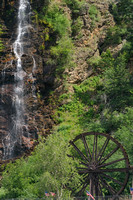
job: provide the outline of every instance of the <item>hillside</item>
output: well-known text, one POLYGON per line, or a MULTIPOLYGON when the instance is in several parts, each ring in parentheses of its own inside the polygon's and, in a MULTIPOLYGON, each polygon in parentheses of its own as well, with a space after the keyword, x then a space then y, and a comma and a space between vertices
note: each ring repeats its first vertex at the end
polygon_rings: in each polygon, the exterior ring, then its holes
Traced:
MULTIPOLYGON (((24 33, 23 42, 18 38, 18 24, 22 25, 18 18, 18 7, 21 11, 18 1, 12 0, 1 0, 0 5, 0 96, 0 156, 1 160, 9 160, 13 158, 22 157, 14 162, 5 167, 2 176, 0 194, 0 198, 43 198, 45 191, 54 191, 57 195, 57 199, 70 198, 78 194, 84 196, 86 191, 77 189, 81 187, 84 180, 77 172, 78 160, 71 159, 70 154, 74 156, 76 155, 73 150, 69 145, 69 141, 74 139, 78 134, 89 132, 106 133, 119 141, 127 152, 131 166, 133 163, 132 132, 133 124, 133 44, 133 0, 106 1, 96 0, 31 0, 30 5, 28 1, 26 13, 29 8, 29 18, 24 18, 28 24, 28 31, 24 33), (16 40, 21 44, 24 43, 24 52, 21 56, 22 73, 24 73, 22 82, 19 86, 19 81, 16 77, 18 58, 13 50, 16 40), (19 95, 24 98, 19 105, 20 109, 18 109, 16 100, 19 96, 14 88, 20 88, 24 91, 19 95)), ((131 176, 123 194, 128 194, 128 190, 131 185, 131 176)), ((101 189, 104 195, 114 195, 106 189, 101 189)), ((122 181, 124 173, 121 175, 117 172, 114 176, 122 181)), ((118 162, 113 167, 123 167, 123 162, 118 162)), ((118 189, 111 179, 111 186, 118 189)), ((104 144, 101 137, 99 140, 101 146, 104 144)), ((118 153, 115 158, 120 159, 121 155, 118 153)), ((79 148, 83 149, 81 143, 79 148)), ((112 150, 111 145, 108 151, 112 150)), ((89 184, 87 188, 89 191, 89 184)))

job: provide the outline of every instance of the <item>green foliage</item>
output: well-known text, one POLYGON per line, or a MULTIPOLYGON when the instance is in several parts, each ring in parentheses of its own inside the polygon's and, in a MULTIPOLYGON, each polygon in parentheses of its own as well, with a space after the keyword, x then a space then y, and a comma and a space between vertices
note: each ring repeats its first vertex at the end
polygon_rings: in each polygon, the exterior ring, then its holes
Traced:
POLYGON ((83 8, 84 2, 85 1, 73 0, 64 0, 64 2, 68 5, 66 6, 70 7, 71 11, 72 9, 73 14, 78 14, 81 9, 83 8))
POLYGON ((0 35, 4 34, 3 33, 2 26, 0 24, 0 35))
POLYGON ((44 0, 46 1, 42 0, 36 1, 37 0, 32 0, 32 6, 40 15, 40 11, 41 13, 43 8, 44 13, 46 11, 48 7, 51 2, 51 0, 44 0), (42 8, 42 6, 43 6, 43 7, 42 8))
POLYGON ((95 5, 91 5, 89 9, 89 15, 92 21, 91 22, 91 27, 92 29, 95 27, 96 21, 97 23, 100 19, 100 14, 98 10, 95 5))
POLYGON ((129 71, 128 71, 125 66, 126 64, 125 54, 121 55, 115 60, 114 61, 112 66, 105 71, 104 76, 105 74, 104 86, 105 92, 107 96, 107 101, 108 99, 109 104, 114 111, 114 109, 118 110, 122 109, 126 106, 132 105, 132 91, 130 81, 130 76, 129 71))
POLYGON ((115 19, 118 24, 121 24, 121 22, 129 24, 132 23, 133 18, 133 14, 132 10, 133 6, 133 0, 121 0, 117 5, 113 5, 112 9, 115 19))
POLYGON ((60 74, 63 72, 66 67, 69 67, 71 59, 72 59, 71 54, 72 56, 73 48, 73 44, 70 38, 66 36, 63 37, 58 41, 56 46, 52 46, 50 52, 51 50, 51 54, 55 65, 56 64, 58 66, 56 70, 57 73, 60 74))
MULTIPOLYGON (((104 109, 103 113, 103 117, 102 118, 101 123, 105 130, 110 133, 111 131, 117 138, 117 131, 121 128, 119 127, 126 126, 128 127, 131 126, 132 122, 132 117, 133 109, 129 107, 126 107, 124 112, 115 111, 111 112, 110 113, 109 109, 104 109)), ((130 129, 129 130, 130 132, 130 129)))
POLYGON ((127 61, 130 60, 131 56, 132 58, 133 53, 132 42, 130 41, 128 42, 127 42, 124 44, 121 52, 124 53, 122 52, 126 53, 126 57, 127 61))
POLYGON ((101 57, 93 58, 89 59, 89 63, 93 66, 95 70, 99 70, 96 68, 100 68, 100 70, 104 71, 109 68, 112 67, 113 67, 115 59, 114 58, 111 53, 109 49, 108 48, 106 52, 102 52, 101 57))
POLYGON ((72 58, 71 53, 72 55, 73 49, 73 45, 72 41, 70 37, 71 31, 71 22, 68 18, 66 13, 64 10, 64 6, 61 1, 57 3, 57 2, 52 1, 46 6, 48 7, 42 9, 42 12, 38 14, 39 18, 39 23, 40 23, 44 26, 43 35, 41 36, 43 40, 43 42, 40 47, 44 54, 46 46, 44 43, 49 42, 50 45, 47 44, 47 47, 50 48, 50 53, 51 55, 47 61, 47 65, 48 64, 56 66, 55 75, 60 75, 62 76, 63 71, 67 68, 73 65, 72 58))
POLYGON ((0 39, 0 51, 1 53, 4 48, 3 43, 0 39))
POLYGON ((75 96, 81 100, 85 105, 94 105, 94 99, 90 97, 92 97, 92 95, 100 84, 100 77, 96 76, 92 77, 89 77, 91 78, 87 79, 78 86, 76 85, 74 86, 75 92, 75 96))
POLYGON ((112 54, 110 50, 108 49, 107 48, 106 52, 102 52, 101 56, 94 57, 94 56, 87 60, 88 64, 92 66, 93 66, 94 70, 96 71, 100 70, 101 73, 102 71, 102 73, 107 70, 109 69, 107 68, 113 68, 116 63, 120 63, 119 62, 126 65, 128 61, 130 54, 127 53, 130 52, 131 44, 129 43, 125 43, 125 45, 124 45, 120 55, 115 59, 112 54))
POLYGON ((68 188, 75 189, 78 187, 79 177, 74 166, 73 159, 67 156, 69 153, 68 140, 66 143, 59 133, 48 137, 48 138, 44 144, 43 140, 38 146, 35 151, 30 157, 25 160, 23 159, 19 160, 14 164, 9 164, 3 174, 2 184, 2 188, 0 190, 0 195, 4 198, 43 198, 45 195, 45 191, 51 192, 55 192, 57 199, 69 198, 71 194, 71 190, 68 188))
MULTIPOLYGON (((4 48, 3 42, 0 40, 0 51, 1 53, 4 48)), ((0 24, 0 37, 3 33, 2 26, 0 24)))
MULTIPOLYGON (((117 44, 121 42, 124 38, 129 43, 133 43, 133 28, 132 24, 133 18, 133 11, 132 13, 133 7, 133 1, 131 0, 121 0, 118 4, 114 4, 112 7, 112 13, 116 22, 116 26, 114 28, 112 27, 109 31, 106 40, 107 43, 111 43, 110 42, 114 44, 116 43, 117 44), (112 34, 111 32, 112 30, 112 34), (112 39, 112 42, 111 41, 112 39)), ((126 51, 128 55, 128 58, 129 60, 133 52, 133 48, 131 44, 130 48, 126 51)))
POLYGON ((96 69, 99 64, 101 60, 101 57, 99 56, 94 56, 90 58, 87 60, 88 65, 89 64, 90 65, 96 70, 96 69))
POLYGON ((61 95, 60 94, 59 101, 65 100, 63 99, 68 99, 70 95, 70 94, 65 93, 61 95))
POLYGON ((3 199, 6 195, 8 191, 6 188, 2 187, 0 189, 0 199, 3 199))
POLYGON ((129 157, 129 159, 131 163, 132 166, 133 160, 132 154, 133 150, 133 139, 132 141, 133 133, 133 120, 132 122, 133 116, 133 109, 131 108, 127 108, 125 113, 122 115, 121 113, 122 122, 119 121, 120 125, 120 126, 116 132, 115 131, 115 136, 121 143, 126 149, 127 153, 129 157), (130 143, 129 141, 130 139, 130 143))
POLYGON ((133 108, 131 107, 126 107, 124 112, 120 112, 116 111, 110 113, 108 109, 104 110, 103 115, 103 117, 101 121, 102 126, 102 128, 103 126, 105 131, 110 133, 111 132, 114 136, 124 147, 125 148, 132 166, 133 160, 132 154, 133 150, 133 139, 132 141, 133 133, 133 108), (130 139, 130 143, 129 141, 130 139))
POLYGON ((47 10, 48 11, 44 11, 47 13, 44 13, 44 20, 53 27, 53 29, 58 36, 59 37, 61 37, 71 32, 70 23, 70 19, 69 21, 67 17, 65 13, 64 15, 63 7, 61 10, 59 7, 59 5, 58 5, 54 3, 55 4, 50 4, 47 10))
POLYGON ((97 6, 91 5, 89 9, 89 14, 91 19, 95 20, 97 16, 98 12, 97 8, 95 7, 97 6))
MULTIPOLYGON (((86 80, 82 83, 80 85, 76 85, 76 84, 73 86, 74 90, 75 91, 73 95, 71 94, 72 95, 68 94, 62 95, 61 94, 60 101, 64 99, 68 99, 68 101, 61 106, 59 107, 59 111, 67 112, 71 112, 77 116, 81 116, 84 112, 86 108, 86 106, 93 106, 95 104, 95 100, 92 98, 91 97, 92 93, 93 95, 97 87, 100 83, 100 77, 98 77, 94 76, 86 80)), ((90 112, 92 112, 91 110, 90 112)))
POLYGON ((73 137, 78 134, 85 131, 98 131, 98 130, 103 132, 100 122, 96 121, 99 115, 96 113, 95 106, 97 107, 97 96, 96 98, 97 92, 96 92, 102 83, 100 77, 95 76, 87 79, 85 81, 78 85, 77 84, 73 85, 74 91, 74 93, 69 93, 61 96, 59 99, 60 102, 64 102, 62 106, 59 106, 58 110, 55 115, 55 120, 57 120, 58 125, 55 129, 59 132, 66 138, 68 134, 73 135, 70 137, 73 137))
POLYGON ((82 28, 83 24, 83 22, 79 16, 74 22, 72 26, 72 35, 75 36, 79 34, 82 28))
POLYGON ((126 25, 121 26, 115 25, 117 26, 114 26, 110 28, 109 29, 107 32, 107 36, 105 42, 104 46, 105 45, 109 45, 113 44, 112 45, 116 44, 120 44, 125 37, 127 37, 127 29, 126 25))

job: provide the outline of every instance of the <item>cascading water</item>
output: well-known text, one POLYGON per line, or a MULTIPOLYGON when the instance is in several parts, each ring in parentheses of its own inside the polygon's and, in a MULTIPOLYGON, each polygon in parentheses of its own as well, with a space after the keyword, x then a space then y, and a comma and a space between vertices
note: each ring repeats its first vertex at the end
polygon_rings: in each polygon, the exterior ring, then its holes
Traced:
MULTIPOLYGON (((28 50, 29 42, 28 38, 29 34, 28 35, 30 24, 30 12, 31 14, 30 8, 30 4, 28 0, 20 0, 19 2, 18 17, 18 23, 17 36, 16 40, 13 45, 14 54, 15 54, 17 60, 16 63, 16 71, 14 75, 14 77, 15 85, 13 90, 14 92, 13 96, 14 98, 13 103, 14 111, 12 115, 12 122, 13 120, 12 126, 8 135, 3 141, 4 151, 3 159, 9 159, 13 157, 14 157, 15 152, 15 148, 19 147, 21 144, 22 137, 24 133, 26 134, 25 112, 24 95, 24 81, 26 76, 26 72, 23 70, 22 65, 22 57, 24 54, 28 54, 28 50)), ((28 130, 27 133, 28 135, 28 130)))

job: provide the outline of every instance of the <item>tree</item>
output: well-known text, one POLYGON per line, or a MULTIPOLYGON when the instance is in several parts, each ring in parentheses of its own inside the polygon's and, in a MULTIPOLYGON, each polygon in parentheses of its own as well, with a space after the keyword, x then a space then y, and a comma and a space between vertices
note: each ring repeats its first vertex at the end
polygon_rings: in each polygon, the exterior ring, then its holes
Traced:
POLYGON ((104 83, 104 89, 105 93, 107 96, 107 100, 109 104, 109 105, 112 109, 113 110, 120 110, 126 106, 131 105, 132 99, 132 93, 130 81, 130 74, 128 70, 126 68, 126 61, 124 53, 123 55, 121 55, 115 60, 114 61, 112 66, 105 71, 104 76, 105 74, 104 83))
POLYGON ((3 174, 2 184, 2 188, 0 190, 0 197, 3 198, 41 198, 45 196, 45 191, 57 193, 56 194, 57 199, 65 198, 69 199, 71 194, 71 189, 78 188, 79 178, 75 168, 73 162, 72 158, 68 157, 69 151, 68 143, 66 143, 64 139, 58 134, 54 134, 49 136, 45 143, 42 140, 38 146, 33 154, 29 158, 17 160, 15 164, 9 164, 3 174))

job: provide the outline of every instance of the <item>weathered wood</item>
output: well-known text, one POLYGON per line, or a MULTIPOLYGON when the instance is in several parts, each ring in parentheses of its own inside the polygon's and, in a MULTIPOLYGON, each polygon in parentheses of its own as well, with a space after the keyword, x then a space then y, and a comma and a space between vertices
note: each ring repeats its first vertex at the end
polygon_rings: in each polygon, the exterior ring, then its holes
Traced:
POLYGON ((104 188, 112 195, 119 195, 124 189, 127 183, 129 175, 129 171, 133 171, 133 166, 130 166, 128 156, 125 150, 121 144, 115 139, 109 135, 104 133, 101 133, 92 132, 88 133, 83 133, 79 135, 72 141, 70 141, 70 143, 74 148, 77 152, 80 157, 78 157, 79 161, 81 158, 81 162, 79 162, 79 166, 77 168, 79 173, 83 178, 84 176, 84 181, 82 187, 79 192, 83 192, 88 185, 90 185, 90 190, 92 194, 95 193, 95 195, 102 195, 102 191, 104 188), (122 161, 123 167, 119 168, 111 167, 115 164, 122 161), (76 143, 79 139, 83 144, 84 149, 81 150, 79 146, 78 148, 78 143, 76 143), (103 136, 103 145, 101 148, 101 143, 99 148, 99 142, 98 135, 101 139, 101 136, 103 136), (115 174, 116 171, 118 173, 120 178, 123 177, 123 180, 116 179, 113 175, 115 174), (121 158, 120 159, 116 159, 115 154, 118 155, 119 152, 121 156, 121 158), (110 151, 110 144, 112 145, 113 143, 114 148, 110 151), (93 148, 89 148, 91 143, 92 146, 92 137, 93 139, 93 148), (110 183, 114 182, 114 186, 110 183), (116 188, 118 188, 118 191, 116 191, 116 188), (89 143, 90 139, 91 141, 89 145, 89 143), (124 176, 121 176, 121 172, 122 174, 124 176))

